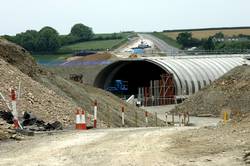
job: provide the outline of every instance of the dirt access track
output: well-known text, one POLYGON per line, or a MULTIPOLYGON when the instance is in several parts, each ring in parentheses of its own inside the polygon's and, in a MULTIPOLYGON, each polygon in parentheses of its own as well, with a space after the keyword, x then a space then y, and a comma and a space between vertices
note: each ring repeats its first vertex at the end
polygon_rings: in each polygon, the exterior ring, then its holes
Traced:
MULTIPOLYGON (((21 165, 19 166, 34 165, 44 166, 51 165, 90 165, 115 166, 119 165, 144 166, 160 165, 164 166, 193 165, 191 166, 214 165, 245 165, 241 159, 241 151, 238 149, 234 149, 218 154, 215 146, 209 145, 209 142, 203 142, 202 137, 198 142, 186 141, 183 139, 186 137, 180 137, 177 135, 197 134, 197 127, 173 127, 171 128, 144 128, 110 129, 103 129, 84 131, 70 131, 62 133, 50 135, 38 135, 31 139, 18 142, 11 141, 0 144, 0 165, 21 165)), ((192 139, 197 139, 195 135, 192 139)))

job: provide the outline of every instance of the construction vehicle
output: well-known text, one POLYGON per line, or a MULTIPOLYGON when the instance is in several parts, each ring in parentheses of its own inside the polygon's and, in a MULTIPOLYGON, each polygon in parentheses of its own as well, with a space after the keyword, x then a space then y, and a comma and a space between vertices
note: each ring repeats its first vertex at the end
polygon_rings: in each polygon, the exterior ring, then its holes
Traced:
POLYGON ((128 83, 127 81, 119 80, 115 80, 113 86, 111 86, 105 89, 108 91, 109 91, 113 93, 120 94, 126 93, 128 90, 128 83))
POLYGON ((146 41, 141 40, 141 42, 138 46, 138 48, 143 49, 147 48, 151 48, 152 47, 145 42, 146 41))
POLYGON ((83 83, 83 74, 70 74, 69 77, 69 79, 77 82, 83 83))

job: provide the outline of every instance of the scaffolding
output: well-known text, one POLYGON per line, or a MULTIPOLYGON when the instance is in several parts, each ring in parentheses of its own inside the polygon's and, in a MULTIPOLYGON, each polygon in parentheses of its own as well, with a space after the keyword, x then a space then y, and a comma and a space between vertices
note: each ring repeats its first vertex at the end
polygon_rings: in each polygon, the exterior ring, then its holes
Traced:
POLYGON ((147 87, 139 87, 138 90, 138 100, 141 101, 142 106, 155 106, 164 105, 175 104, 175 90, 173 76, 171 73, 161 74, 161 79, 159 80, 151 80, 149 84, 151 86, 147 87))

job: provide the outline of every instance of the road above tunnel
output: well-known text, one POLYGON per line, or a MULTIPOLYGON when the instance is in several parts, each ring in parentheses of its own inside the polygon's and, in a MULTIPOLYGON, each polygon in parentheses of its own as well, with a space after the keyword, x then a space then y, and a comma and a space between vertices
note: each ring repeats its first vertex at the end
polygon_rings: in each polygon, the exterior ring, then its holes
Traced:
POLYGON ((159 56, 158 53, 165 53, 169 55, 176 53, 180 50, 168 44, 162 40, 150 34, 141 34, 143 33, 137 35, 139 36, 133 39, 132 39, 127 43, 114 51, 114 53, 117 57, 124 58, 128 58, 131 54, 132 48, 137 47, 143 40, 146 44, 150 45, 151 48, 148 48, 144 49, 145 54, 144 52, 143 56, 159 56))
POLYGON ((169 53, 173 52, 177 52, 180 50, 168 44, 162 40, 150 34, 139 34, 140 37, 146 40, 150 40, 154 45, 156 47, 161 51, 159 52, 165 52, 169 53))

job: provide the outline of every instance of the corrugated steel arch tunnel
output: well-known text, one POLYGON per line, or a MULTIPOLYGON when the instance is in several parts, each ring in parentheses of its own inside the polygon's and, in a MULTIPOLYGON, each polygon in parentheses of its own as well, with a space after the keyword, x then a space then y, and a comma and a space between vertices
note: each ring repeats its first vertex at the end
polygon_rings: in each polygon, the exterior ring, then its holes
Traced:
POLYGON ((113 63, 104 68, 97 76, 94 82, 94 86, 103 89, 105 89, 109 87, 113 81, 118 80, 124 80, 128 81, 128 94, 126 95, 138 94, 138 87, 150 87, 150 80, 160 80, 162 74, 172 74, 173 79, 174 95, 178 96, 181 95, 189 95, 194 93, 198 91, 202 88, 221 76, 230 70, 235 67, 243 64, 243 58, 239 57, 229 57, 219 58, 213 57, 205 58, 189 57, 181 58, 155 57, 150 58, 134 59, 124 60, 120 60, 113 63))

